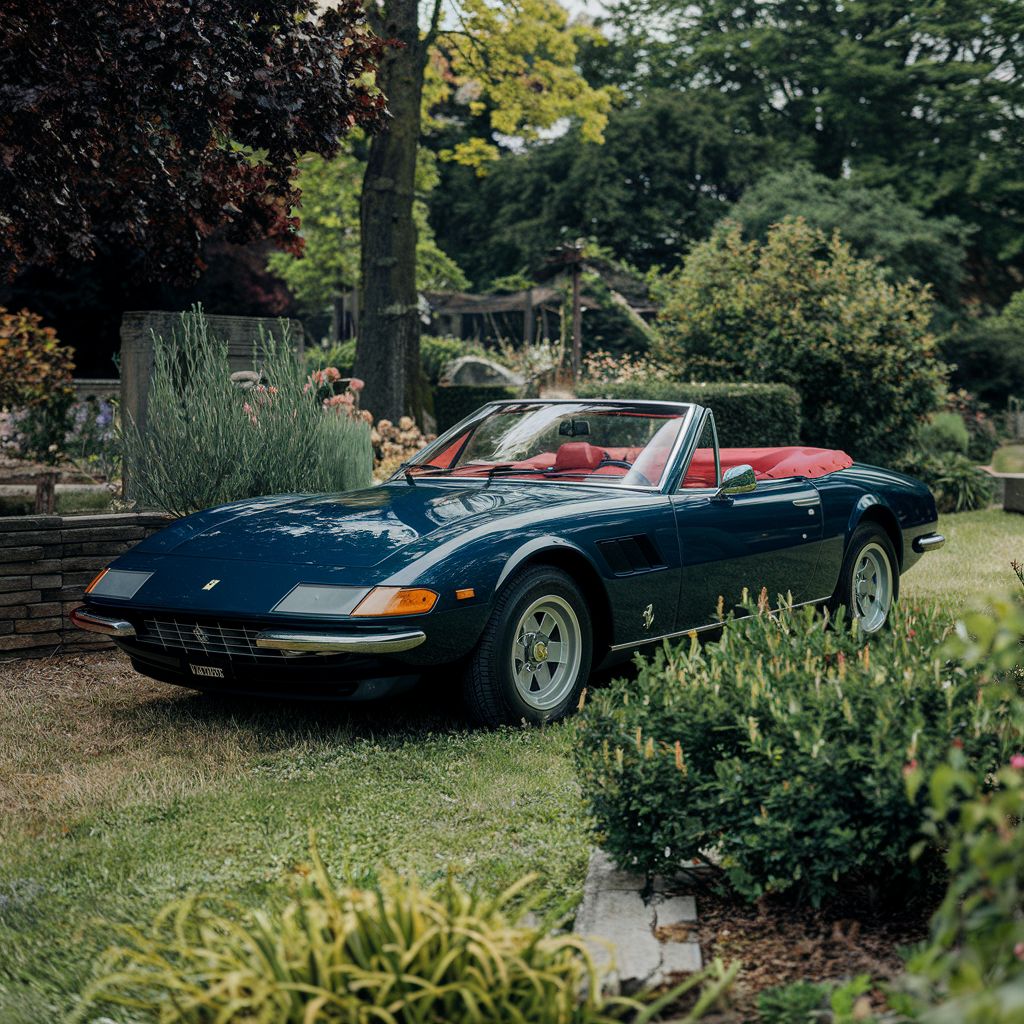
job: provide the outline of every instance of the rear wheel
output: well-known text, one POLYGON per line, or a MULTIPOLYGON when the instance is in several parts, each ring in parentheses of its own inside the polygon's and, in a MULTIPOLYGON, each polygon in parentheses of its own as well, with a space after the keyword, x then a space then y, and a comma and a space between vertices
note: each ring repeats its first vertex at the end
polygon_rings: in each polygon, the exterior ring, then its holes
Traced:
POLYGON ((898 562, 892 543, 884 529, 872 522, 857 527, 853 534, 845 556, 837 588, 830 603, 833 612, 845 605, 848 615, 856 618, 863 633, 870 635, 878 632, 886 626, 892 607, 898 596, 899 579, 898 562))
POLYGON ((463 692, 469 711, 476 720, 489 726, 525 721, 538 724, 559 719, 574 709, 590 671, 593 642, 591 621, 587 604, 574 580, 562 570, 547 566, 534 566, 516 575, 499 594, 481 640, 468 663, 463 692))

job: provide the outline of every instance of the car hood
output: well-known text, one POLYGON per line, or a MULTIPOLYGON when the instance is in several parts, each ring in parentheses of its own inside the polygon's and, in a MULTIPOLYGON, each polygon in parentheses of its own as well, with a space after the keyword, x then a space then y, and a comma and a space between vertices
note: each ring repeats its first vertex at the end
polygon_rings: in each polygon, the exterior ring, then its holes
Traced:
POLYGON ((193 515, 149 538, 135 549, 138 553, 229 560, 244 560, 252 563, 311 564, 338 567, 371 567, 383 562, 420 539, 437 533, 438 541, 496 517, 594 498, 594 489, 553 483, 519 486, 507 481, 485 488, 480 483, 464 487, 427 480, 412 486, 405 482, 381 485, 363 490, 332 495, 285 496, 241 502, 193 515))

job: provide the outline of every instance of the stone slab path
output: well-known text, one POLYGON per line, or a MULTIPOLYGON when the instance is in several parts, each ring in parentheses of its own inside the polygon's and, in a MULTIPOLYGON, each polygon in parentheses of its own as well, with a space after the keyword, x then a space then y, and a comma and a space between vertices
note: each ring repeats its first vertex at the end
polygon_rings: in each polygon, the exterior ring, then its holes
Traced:
POLYGON ((581 903, 573 929, 584 939, 599 970, 612 969, 605 984, 628 993, 640 988, 667 985, 674 975, 700 970, 702 966, 700 946, 696 939, 696 905, 693 896, 672 895, 681 883, 676 879, 655 878, 652 893, 644 900, 644 876, 618 870, 605 852, 595 849, 591 857, 581 903))

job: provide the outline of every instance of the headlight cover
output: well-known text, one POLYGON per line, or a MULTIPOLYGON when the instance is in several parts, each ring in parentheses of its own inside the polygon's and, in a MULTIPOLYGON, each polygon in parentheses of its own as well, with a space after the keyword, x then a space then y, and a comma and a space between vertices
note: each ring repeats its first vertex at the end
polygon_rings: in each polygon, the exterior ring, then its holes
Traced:
POLYGON ((85 590, 86 595, 126 600, 131 599, 153 574, 153 572, 108 569, 97 575, 85 590))
POLYGON ((298 584, 272 608, 273 613, 297 615, 338 616, 348 616, 367 593, 367 588, 327 585, 298 584))

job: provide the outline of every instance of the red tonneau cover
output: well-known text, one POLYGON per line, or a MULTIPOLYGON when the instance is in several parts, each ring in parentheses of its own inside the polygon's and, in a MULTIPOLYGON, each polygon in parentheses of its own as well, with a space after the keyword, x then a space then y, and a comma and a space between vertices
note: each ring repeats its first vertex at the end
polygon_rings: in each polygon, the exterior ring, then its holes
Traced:
MULTIPOLYGON (((837 450, 792 446, 773 448, 720 448, 721 469, 723 473, 730 468, 741 465, 751 465, 758 479, 776 479, 797 476, 816 478, 853 466, 853 460, 847 453, 837 450)), ((699 449, 694 455, 682 486, 693 488, 714 486, 714 458, 711 449, 699 449)))

